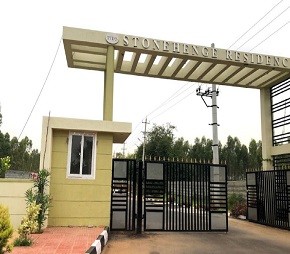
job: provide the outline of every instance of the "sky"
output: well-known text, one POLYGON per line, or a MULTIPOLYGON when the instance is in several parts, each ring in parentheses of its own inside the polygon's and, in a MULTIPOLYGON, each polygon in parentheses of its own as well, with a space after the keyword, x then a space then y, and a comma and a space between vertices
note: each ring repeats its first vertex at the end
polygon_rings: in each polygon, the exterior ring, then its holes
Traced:
MULTIPOLYGON (((279 56, 290 57, 289 37, 290 31, 290 0, 277 0, 273 1, 257 0, 253 1, 209 0, 198 1, 182 0, 177 1, 159 0, 135 1, 131 0, 93 1, 89 0, 83 1, 66 0, 34 1, 11 0, 0 2, 1 55, 0 64, 0 100, 3 119, 1 131, 21 139, 26 136, 32 140, 34 149, 41 149, 42 116, 63 117, 103 120, 103 72, 68 68, 61 38, 63 26, 126 34, 198 45, 209 46, 213 43, 219 48, 279 56), (231 45, 275 6, 275 8, 234 45, 231 45)), ((196 95, 195 90, 201 84, 133 76, 121 74, 114 74, 114 102, 113 121, 132 123, 132 133, 124 145, 114 145, 114 153, 120 152, 131 153, 140 145, 143 135, 145 117, 151 123, 146 126, 149 131, 154 124, 161 125, 168 123, 176 126, 175 137, 182 137, 192 145, 196 137, 212 138, 211 108, 207 108, 200 97, 196 95)), ((260 91, 255 89, 231 87, 219 85, 218 108, 218 134, 220 142, 225 145, 228 136, 238 137, 242 144, 248 145, 251 139, 261 140, 260 107, 260 91)), ((212 85, 202 84, 201 89, 206 89, 212 85)), ((211 101, 207 97, 209 106, 211 101)))

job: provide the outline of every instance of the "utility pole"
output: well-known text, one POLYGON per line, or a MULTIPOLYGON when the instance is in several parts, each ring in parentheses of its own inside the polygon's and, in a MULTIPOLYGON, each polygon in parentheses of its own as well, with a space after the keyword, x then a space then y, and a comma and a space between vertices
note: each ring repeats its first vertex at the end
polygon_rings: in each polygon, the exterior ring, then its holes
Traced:
MULTIPOLYGON (((218 131, 217 127, 219 126, 217 122, 217 107, 218 109, 217 102, 217 97, 219 93, 219 92, 216 87, 216 84, 212 84, 212 88, 211 89, 209 88, 204 91, 205 92, 201 91, 201 87, 199 86, 200 87, 196 89, 196 95, 200 96, 207 107, 211 107, 212 109, 212 124, 209 125, 212 125, 213 141, 212 147, 213 153, 213 163, 215 164, 219 164, 219 160, 218 141, 218 131), (208 106, 206 102, 203 97, 210 97, 212 100, 212 105, 208 106)), ((212 43, 211 47, 214 48, 214 43, 212 43)))
MULTIPOLYGON (((218 141, 218 131, 217 126, 218 128, 217 117, 217 108, 218 108, 217 104, 217 100, 218 92, 216 86, 216 84, 212 84, 212 113, 213 139, 213 163, 215 164, 219 164, 219 160, 218 141)), ((214 43, 212 43, 211 46, 213 48, 215 47, 214 43)))
POLYGON ((137 234, 141 234, 142 230, 141 231, 142 225, 142 218, 143 210, 142 206, 143 200, 143 177, 145 166, 145 151, 147 135, 147 124, 149 124, 149 122, 147 120, 147 115, 145 121, 142 121, 144 124, 143 143, 142 163, 142 168, 140 165, 138 168, 138 186, 137 205, 137 234))
POLYGON ((212 88, 211 89, 209 88, 204 91, 201 90, 201 87, 197 88, 196 91, 196 95, 201 96, 202 99, 207 107, 211 107, 212 109, 212 123, 209 125, 212 125, 213 141, 212 147, 213 153, 213 163, 215 164, 219 164, 219 160, 218 141, 218 132, 217 127, 219 126, 217 122, 217 110, 218 106, 217 105, 217 101, 216 97, 218 96, 219 92, 217 89, 215 84, 212 84, 212 88), (212 100, 212 105, 208 105, 204 99, 203 97, 210 97, 212 100))
POLYGON ((123 158, 125 158, 125 153, 126 147, 125 149, 126 141, 125 143, 124 141, 122 150, 123 152, 123 158))
POLYGON ((217 89, 215 84, 212 84, 212 88, 211 89, 209 88, 207 89, 203 92, 200 87, 196 89, 196 95, 201 96, 202 99, 204 103, 207 107, 211 107, 212 113, 212 123, 209 125, 212 125, 212 144, 213 162, 215 164, 219 164, 219 156, 218 137, 218 132, 217 127, 219 126, 217 122, 217 110, 218 106, 217 105, 217 101, 216 97, 218 96, 219 92, 217 89), (207 104, 203 97, 211 97, 212 101, 212 105, 207 105, 207 104))
POLYGON ((217 100, 216 98, 218 94, 218 92, 216 88, 216 84, 212 84, 212 123, 213 139, 213 143, 212 147, 213 151, 213 163, 215 164, 219 164, 219 160, 218 141, 218 131, 217 126, 218 128, 217 117, 217 108, 218 108, 217 104, 217 100))
POLYGON ((145 155, 145 151, 147 136, 147 124, 151 124, 148 122, 147 123, 147 118, 146 116, 145 122, 142 121, 142 124, 143 122, 145 126, 144 132, 143 135, 143 148, 142 159, 143 165, 144 167, 145 155))

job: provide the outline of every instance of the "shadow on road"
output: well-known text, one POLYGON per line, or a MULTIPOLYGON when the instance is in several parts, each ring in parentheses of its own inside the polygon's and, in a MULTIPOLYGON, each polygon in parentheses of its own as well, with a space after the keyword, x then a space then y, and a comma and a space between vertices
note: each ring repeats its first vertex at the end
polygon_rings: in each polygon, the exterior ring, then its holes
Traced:
POLYGON ((229 233, 210 233, 188 232, 146 232, 141 235, 137 235, 131 232, 111 232, 109 237, 110 239, 102 254, 110 254, 114 253, 122 254, 128 254, 132 253, 137 254, 145 254, 192 253, 242 253, 273 253, 286 254, 290 253, 290 231, 273 228, 237 219, 229 218, 229 233))

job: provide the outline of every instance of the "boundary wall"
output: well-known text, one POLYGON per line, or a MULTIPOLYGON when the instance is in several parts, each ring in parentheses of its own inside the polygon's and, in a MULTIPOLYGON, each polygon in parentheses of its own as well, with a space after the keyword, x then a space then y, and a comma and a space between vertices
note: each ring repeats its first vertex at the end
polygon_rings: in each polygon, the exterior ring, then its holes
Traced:
POLYGON ((4 179, 0 179, 0 203, 5 206, 8 206, 9 210, 11 224, 13 225, 15 231, 18 227, 21 223, 22 217, 27 214, 26 213, 25 193, 29 188, 33 187, 33 182, 32 180, 24 179, 12 179, 2 178, 4 179))

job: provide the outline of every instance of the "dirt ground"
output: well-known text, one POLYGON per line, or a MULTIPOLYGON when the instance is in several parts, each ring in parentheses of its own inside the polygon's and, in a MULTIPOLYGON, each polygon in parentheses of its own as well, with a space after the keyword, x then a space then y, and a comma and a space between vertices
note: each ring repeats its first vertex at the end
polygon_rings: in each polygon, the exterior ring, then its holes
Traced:
POLYGON ((290 231, 270 227, 253 223, 247 221, 229 218, 229 233, 173 232, 155 232, 143 233, 140 237, 133 233, 111 232, 109 236, 109 241, 102 254, 145 254, 192 253, 196 254, 209 253, 248 253, 255 253, 272 254, 276 253, 283 254, 290 254, 290 231))

